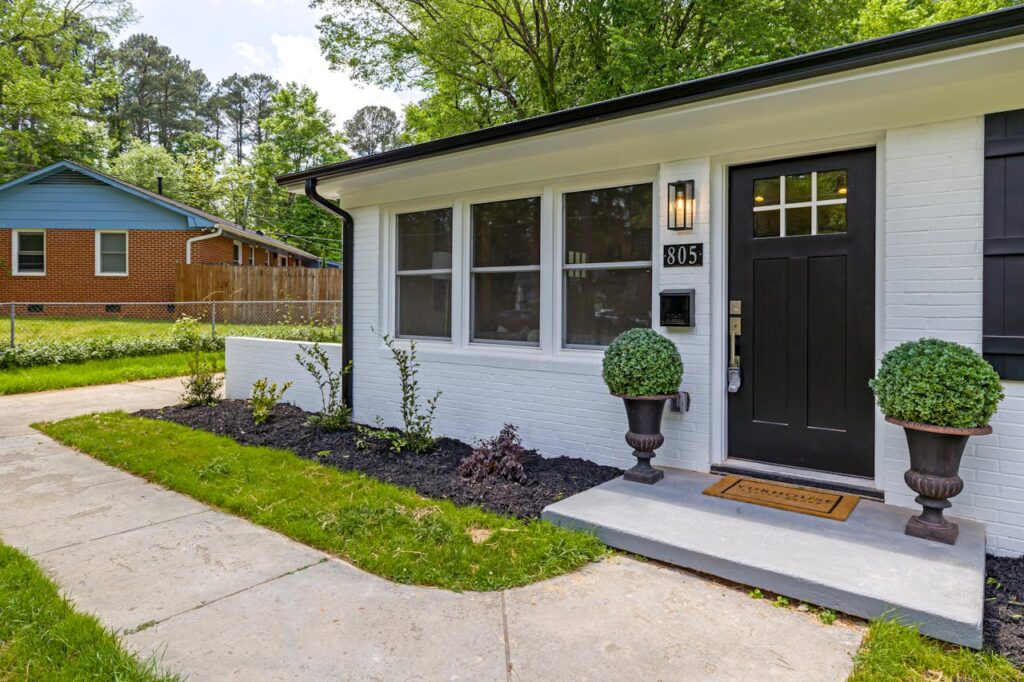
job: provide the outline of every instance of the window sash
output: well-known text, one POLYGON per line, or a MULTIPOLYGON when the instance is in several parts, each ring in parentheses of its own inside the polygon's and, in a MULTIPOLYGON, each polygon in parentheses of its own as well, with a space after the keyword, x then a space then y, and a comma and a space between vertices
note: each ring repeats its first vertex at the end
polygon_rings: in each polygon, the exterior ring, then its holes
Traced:
POLYGON ((127 275, 129 266, 128 259, 128 232, 109 232, 101 231, 96 234, 97 249, 96 273, 100 275, 127 275), (121 246, 111 246, 110 241, 121 241, 121 246), (110 238, 120 238, 119 240, 110 238))
POLYGON ((15 257, 16 274, 45 274, 46 262, 45 249, 45 231, 15 231, 16 252, 15 257), (37 236, 42 238, 42 249, 25 249, 22 245, 22 238, 26 236, 37 236), (31 263, 37 259, 38 265, 31 263), (28 257, 24 260, 23 261, 23 257, 28 257))
POLYGON ((443 211, 448 211, 448 262, 453 263, 455 242, 454 229, 454 207, 443 207, 418 211, 408 211, 394 214, 394 254, 396 266, 395 278, 394 326, 396 338, 451 341, 453 334, 453 319, 456 281, 454 275, 454 269, 451 264, 445 267, 410 269, 401 269, 399 265, 402 261, 402 236, 401 215, 428 214, 443 211), (447 276, 448 288, 447 335, 414 334, 402 333, 402 299, 401 294, 403 277, 408 281, 421 280, 438 276, 447 276))

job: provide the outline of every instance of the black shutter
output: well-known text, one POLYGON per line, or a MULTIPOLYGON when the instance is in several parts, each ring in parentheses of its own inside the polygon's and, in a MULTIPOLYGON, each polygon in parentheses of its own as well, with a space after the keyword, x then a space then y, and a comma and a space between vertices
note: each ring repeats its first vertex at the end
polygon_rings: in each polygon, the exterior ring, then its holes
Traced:
POLYGON ((1005 380, 1024 380, 1024 110, 986 115, 985 122, 984 232, 983 331, 983 354, 1005 380))

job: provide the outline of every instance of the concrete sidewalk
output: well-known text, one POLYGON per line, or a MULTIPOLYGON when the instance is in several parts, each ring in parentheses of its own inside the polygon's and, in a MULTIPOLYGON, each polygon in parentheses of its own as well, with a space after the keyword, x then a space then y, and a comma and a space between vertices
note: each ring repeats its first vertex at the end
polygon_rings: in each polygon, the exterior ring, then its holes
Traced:
POLYGON ((822 626, 813 616, 752 599, 741 592, 685 572, 624 558, 610 559, 556 579, 500 593, 457 593, 391 583, 287 538, 154 485, 61 446, 31 430, 27 424, 100 410, 153 408, 175 402, 181 386, 173 379, 0 398, 0 537, 34 557, 78 605, 121 633, 128 646, 195 680, 379 679, 384 680, 600 680, 605 679, 844 680, 863 632, 849 625, 822 626))

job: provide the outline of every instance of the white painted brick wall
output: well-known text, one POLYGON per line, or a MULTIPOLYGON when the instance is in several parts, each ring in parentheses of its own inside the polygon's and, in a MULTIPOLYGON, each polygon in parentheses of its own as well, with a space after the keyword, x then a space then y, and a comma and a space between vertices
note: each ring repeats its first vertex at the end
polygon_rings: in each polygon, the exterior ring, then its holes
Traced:
MULTIPOLYGON (((973 118, 889 131, 886 137, 886 207, 884 233, 885 347, 882 353, 904 341, 929 336, 960 342, 980 351, 982 331, 983 164, 983 119, 973 118)), ((989 551, 999 554, 1024 553, 1024 383, 1006 382, 1007 397, 993 421, 994 434, 970 440, 960 471, 966 487, 956 499, 951 513, 978 519, 987 525, 989 551)), ((913 494, 902 480, 910 462, 903 430, 886 424, 884 442, 884 466, 879 475, 888 502, 914 507, 913 494)))
MULTIPOLYGON (((262 377, 280 385, 292 380, 293 384, 284 395, 281 402, 290 403, 308 411, 315 412, 322 409, 322 400, 318 386, 309 373, 299 365, 295 358, 301 347, 313 345, 303 342, 242 337, 227 337, 226 342, 225 394, 228 399, 248 399, 254 382, 262 377)), ((320 343, 321 348, 328 354, 331 365, 335 368, 341 368, 341 344, 331 343, 320 343)))

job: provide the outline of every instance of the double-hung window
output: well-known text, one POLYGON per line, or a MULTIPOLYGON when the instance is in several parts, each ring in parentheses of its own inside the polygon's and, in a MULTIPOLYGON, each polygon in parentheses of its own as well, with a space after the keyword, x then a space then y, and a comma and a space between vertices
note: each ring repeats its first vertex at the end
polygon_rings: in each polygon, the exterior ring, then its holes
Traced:
POLYGON ((15 230, 12 234, 12 249, 14 253, 13 274, 18 275, 45 275, 45 232, 41 230, 15 230))
POLYGON ((124 231, 96 231, 96 253, 95 274, 106 276, 123 276, 128 274, 128 233, 124 231))
POLYGON ((241 265, 242 263, 242 247, 241 243, 237 241, 232 241, 232 260, 234 264, 241 265))
POLYGON ((566 347, 599 347, 608 345, 618 334, 633 327, 651 327, 653 203, 653 185, 646 183, 563 194, 563 342, 566 347))
POLYGON ((452 208, 396 214, 397 270, 397 335, 401 337, 450 339, 452 332, 452 208))
POLYGON ((539 345, 540 291, 540 197, 476 204, 471 207, 472 235, 472 341, 539 345))

